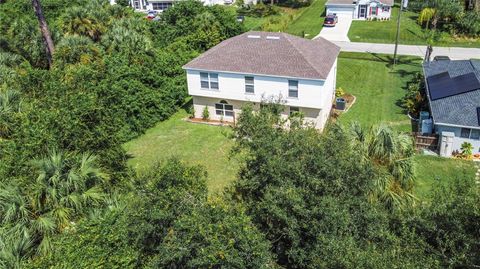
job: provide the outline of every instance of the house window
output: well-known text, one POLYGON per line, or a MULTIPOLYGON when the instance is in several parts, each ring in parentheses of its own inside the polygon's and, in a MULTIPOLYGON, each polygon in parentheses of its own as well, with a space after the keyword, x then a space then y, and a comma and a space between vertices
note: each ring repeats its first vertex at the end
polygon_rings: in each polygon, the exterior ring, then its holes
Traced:
POLYGON ((245 92, 248 93, 254 93, 254 77, 250 76, 245 76, 245 92))
POLYGON ((464 138, 468 138, 470 137, 470 133, 471 129, 467 128, 462 128, 461 131, 460 137, 464 138))
POLYGON ((300 111, 299 107, 290 107, 289 115, 292 116, 295 114, 299 113, 300 111))
POLYGON ((371 10, 371 15, 373 16, 377 15, 377 7, 372 7, 371 10))
POLYGON ((171 2, 156 2, 152 3, 152 9, 154 10, 158 10, 162 11, 167 9, 173 5, 173 3, 171 2))
POLYGON ((389 6, 384 6, 383 8, 382 6, 382 11, 385 12, 389 12, 390 8, 389 6))
POLYGON ((221 103, 216 103, 215 105, 216 115, 221 116, 233 117, 234 116, 233 105, 229 105, 225 100, 223 100, 219 102, 221 103))
POLYGON ((140 5, 139 1, 134 1, 134 8, 136 9, 140 9, 140 5))
POLYGON ((480 138, 480 130, 478 129, 471 129, 470 135, 470 139, 479 140, 480 138))
POLYGON ((291 97, 298 98, 298 81, 293 80, 289 80, 288 83, 288 91, 289 89, 288 96, 291 97))
POLYGON ((219 88, 218 78, 218 74, 214 73, 209 73, 201 72, 200 75, 201 88, 203 89, 207 89, 218 90, 219 88))

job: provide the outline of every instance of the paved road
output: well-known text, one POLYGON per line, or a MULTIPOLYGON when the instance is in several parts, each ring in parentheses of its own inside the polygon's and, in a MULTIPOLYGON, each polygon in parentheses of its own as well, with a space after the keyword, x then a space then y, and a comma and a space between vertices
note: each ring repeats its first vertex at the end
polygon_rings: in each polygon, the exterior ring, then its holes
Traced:
MULTIPOLYGON (((365 43, 355 42, 336 41, 332 40, 332 42, 340 46, 342 51, 357 52, 382 53, 383 54, 394 54, 394 44, 365 43)), ((434 47, 433 50, 432 57, 439 55, 444 55, 448 56, 452 59, 458 60, 463 59, 480 58, 480 48, 470 48, 448 47, 434 47)), ((426 46, 414 45, 398 45, 398 55, 405 55, 418 56, 424 58, 426 50, 426 46)))
POLYGON ((348 34, 352 21, 352 17, 351 15, 347 15, 339 14, 338 17, 338 21, 335 27, 323 27, 321 31, 318 36, 320 36, 328 40, 333 41, 342 41, 349 42, 348 34))

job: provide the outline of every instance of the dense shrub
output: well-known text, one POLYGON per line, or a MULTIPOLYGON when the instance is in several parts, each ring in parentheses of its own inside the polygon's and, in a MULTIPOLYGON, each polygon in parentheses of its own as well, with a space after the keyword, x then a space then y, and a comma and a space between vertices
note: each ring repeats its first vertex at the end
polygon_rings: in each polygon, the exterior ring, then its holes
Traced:
POLYGON ((459 32, 466 35, 474 37, 476 37, 480 36, 480 11, 470 11, 466 12, 457 20, 456 25, 459 32))
POLYGON ((402 105, 405 110, 413 117, 418 118, 421 111, 428 111, 428 99, 426 95, 426 91, 424 77, 421 73, 417 73, 412 80, 408 82, 407 86, 406 93, 402 100, 402 105))
POLYGON ((265 17, 269 16, 276 15, 280 12, 279 8, 273 5, 267 5, 260 1, 258 4, 245 5, 241 6, 238 10, 238 14, 243 15, 255 17, 265 17))
POLYGON ((53 242, 54 252, 32 260, 26 268, 46 268, 52 266, 66 268, 83 268, 87 267, 106 268, 273 268, 273 260, 269 249, 270 245, 256 228, 240 206, 227 203, 221 199, 207 201, 206 174, 202 168, 187 166, 177 160, 173 159, 154 165, 150 170, 143 172, 136 180, 135 192, 121 198, 119 203, 110 213, 86 220, 71 228, 53 242))
MULTIPOLYGON (((222 7, 207 7, 196 1, 183 1, 166 11, 159 22, 150 22, 128 8, 118 5, 112 6, 106 1, 88 1, 42 0, 42 6, 56 47, 51 68, 47 69, 44 45, 30 0, 5 1, 0 7, 0 94, 13 91, 21 102, 21 109, 0 110, 0 183, 8 182, 18 187, 26 200, 30 200, 27 190, 32 187, 37 176, 30 163, 52 149, 72 153, 86 152, 96 154, 99 166, 111 176, 110 187, 105 189, 107 195, 128 190, 129 173, 126 165, 127 155, 122 147, 123 143, 139 135, 159 121, 167 119, 184 103, 187 95, 183 65, 203 51, 234 35, 241 33, 244 27, 236 21, 235 12, 222 7)), ((17 251, 14 256, 19 262, 22 257, 33 255, 34 251, 17 251)), ((27 249, 34 249, 41 240, 33 240, 27 249)), ((85 216, 72 211, 71 218, 75 219, 85 216)), ((0 219, 8 215, 5 210, 0 209, 0 219)), ((2 234, 0 238, 1 245, 5 242, 2 234)), ((0 254, 0 265, 5 257, 0 254)))

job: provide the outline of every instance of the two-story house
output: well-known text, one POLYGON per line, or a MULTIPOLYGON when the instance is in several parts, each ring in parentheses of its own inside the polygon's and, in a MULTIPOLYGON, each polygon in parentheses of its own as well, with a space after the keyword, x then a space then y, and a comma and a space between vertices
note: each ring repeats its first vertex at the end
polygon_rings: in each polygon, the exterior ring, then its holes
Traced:
POLYGON ((242 106, 247 102, 253 103, 257 108, 263 99, 271 97, 280 97, 286 101, 286 110, 282 116, 286 117, 293 112, 301 112, 304 116, 306 121, 313 123, 318 129, 323 129, 331 110, 336 86, 336 79, 337 57, 341 48, 322 38, 310 40, 283 33, 257 32, 248 32, 224 41, 204 53, 184 66, 187 74, 188 92, 192 96, 196 118, 201 118, 205 106, 209 111, 210 118, 216 120, 235 121, 241 111, 242 106))

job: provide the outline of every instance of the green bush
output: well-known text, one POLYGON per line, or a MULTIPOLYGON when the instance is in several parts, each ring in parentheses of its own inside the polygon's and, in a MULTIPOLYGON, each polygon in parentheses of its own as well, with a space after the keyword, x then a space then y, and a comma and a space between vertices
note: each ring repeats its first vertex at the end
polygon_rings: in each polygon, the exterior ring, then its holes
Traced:
POLYGON ((264 17, 271 16, 279 14, 280 11, 278 7, 270 5, 266 5, 261 0, 258 4, 254 5, 253 4, 249 5, 244 5, 237 10, 238 14, 243 15, 254 17, 264 17))
POLYGON ((202 112, 202 118, 204 121, 208 121, 210 119, 210 115, 208 106, 205 106, 202 112))

